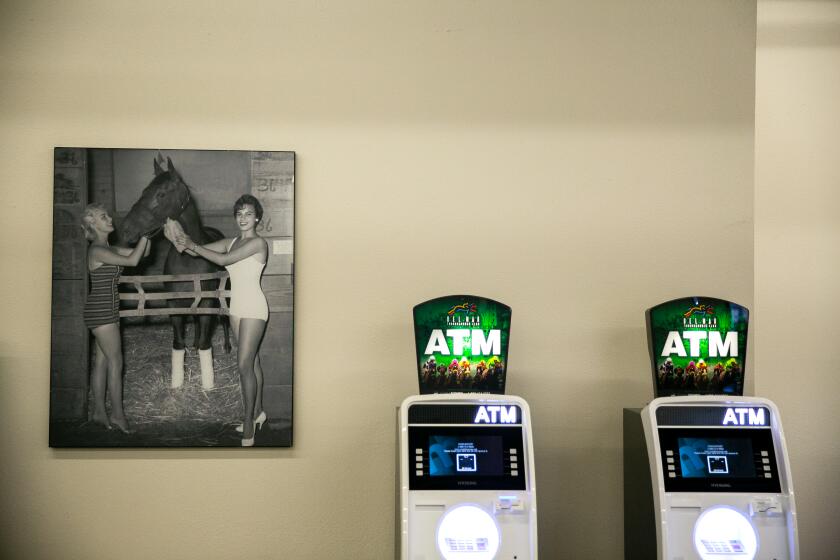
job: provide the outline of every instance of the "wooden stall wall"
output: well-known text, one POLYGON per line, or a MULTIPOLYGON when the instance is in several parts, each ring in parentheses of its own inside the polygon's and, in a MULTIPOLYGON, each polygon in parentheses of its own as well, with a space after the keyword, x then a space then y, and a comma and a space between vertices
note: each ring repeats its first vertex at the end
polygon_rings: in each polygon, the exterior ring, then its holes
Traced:
POLYGON ((265 211, 257 230, 269 244, 269 255, 262 281, 262 287, 268 300, 270 316, 265 337, 265 341, 281 341, 278 345, 264 344, 261 350, 261 361, 265 377, 264 391, 267 415, 290 423, 292 419, 293 350, 294 229, 294 171, 295 161, 293 152, 251 152, 251 193, 259 199, 265 211))
POLYGON ((84 418, 87 412, 89 332, 82 321, 87 288, 86 250, 87 244, 81 226, 81 217, 88 200, 88 171, 86 150, 73 148, 56 148, 54 153, 52 286, 51 371, 50 420, 84 418))

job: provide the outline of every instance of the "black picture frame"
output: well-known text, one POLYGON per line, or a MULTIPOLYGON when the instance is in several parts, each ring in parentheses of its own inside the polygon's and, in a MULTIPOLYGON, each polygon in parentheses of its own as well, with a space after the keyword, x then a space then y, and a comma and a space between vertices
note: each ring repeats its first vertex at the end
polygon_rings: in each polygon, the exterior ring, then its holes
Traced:
MULTIPOLYGON (((213 229, 229 240, 241 233, 234 217, 234 202, 242 195, 252 195, 264 211, 254 230, 266 241, 267 259, 259 282, 269 311, 259 352, 264 417, 255 431, 254 447, 292 447, 294 363, 295 152, 287 151, 201 150, 58 147, 54 150, 51 356, 49 446, 57 448, 122 447, 243 447, 243 402, 235 340, 227 352, 225 321, 230 323, 230 281, 224 268, 219 266, 221 278, 197 279, 187 305, 195 310, 194 301, 214 301, 201 315, 182 314, 184 307, 169 308, 160 297, 170 284, 164 280, 169 252, 176 248, 158 229, 150 232, 149 255, 119 276, 119 326, 122 350, 122 400, 127 426, 112 418, 114 407, 110 390, 105 397, 108 422, 94 414, 100 404, 96 386, 102 374, 92 374, 98 341, 85 323, 84 312, 89 291, 88 244, 81 222, 87 205, 95 202, 112 217, 115 230, 107 240, 113 246, 127 244, 120 231, 128 214, 161 172, 176 175, 185 183, 203 231, 213 229), (202 316, 210 316, 213 324, 210 336, 212 377, 202 370, 202 355, 192 345, 202 316), (181 384, 174 365, 172 313, 178 313, 187 324, 181 384), (219 286, 208 292, 206 285, 219 286)), ((110 370, 105 379, 110 389, 113 385, 110 370)))

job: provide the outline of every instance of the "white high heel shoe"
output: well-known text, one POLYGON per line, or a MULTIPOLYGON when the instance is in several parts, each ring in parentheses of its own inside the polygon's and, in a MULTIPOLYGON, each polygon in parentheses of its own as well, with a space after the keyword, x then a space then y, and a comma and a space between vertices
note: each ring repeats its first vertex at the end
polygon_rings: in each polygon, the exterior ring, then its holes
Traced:
MULTIPOLYGON (((267 421, 267 416, 264 410, 254 419, 255 428, 255 432, 262 427, 263 423, 267 421)), ((234 429, 238 433, 242 433, 244 429, 244 424, 240 424, 234 429)))

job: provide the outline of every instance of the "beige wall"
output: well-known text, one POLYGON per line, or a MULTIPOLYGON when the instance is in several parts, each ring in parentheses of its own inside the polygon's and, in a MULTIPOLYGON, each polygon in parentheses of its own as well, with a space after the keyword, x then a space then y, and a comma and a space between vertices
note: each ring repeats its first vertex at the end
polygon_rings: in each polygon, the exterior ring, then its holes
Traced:
POLYGON ((840 217, 840 2, 760 1, 758 5, 756 120, 755 283, 756 392, 775 400, 783 412, 797 499, 802 558, 810 559, 836 559, 840 550, 837 505, 840 500, 840 422, 839 412, 840 372, 836 364, 836 349, 840 331, 836 318, 840 310, 840 217))
POLYGON ((683 295, 714 295, 753 305, 754 1, 435 2, 367 2, 175 3, 171 2, 1 3, 0 13, 0 184, 6 201, 0 246, 3 257, 0 340, 0 497, 0 556, 33 559, 389 558, 393 549, 394 407, 416 388, 410 307, 434 296, 467 291, 505 301, 514 309, 508 390, 529 399, 534 416, 543 558, 619 558, 622 549, 621 408, 642 406, 652 396, 642 312, 652 304, 683 295), (294 150, 298 153, 295 444, 290 450, 188 450, 60 451, 47 448, 52 149, 56 145, 294 150))

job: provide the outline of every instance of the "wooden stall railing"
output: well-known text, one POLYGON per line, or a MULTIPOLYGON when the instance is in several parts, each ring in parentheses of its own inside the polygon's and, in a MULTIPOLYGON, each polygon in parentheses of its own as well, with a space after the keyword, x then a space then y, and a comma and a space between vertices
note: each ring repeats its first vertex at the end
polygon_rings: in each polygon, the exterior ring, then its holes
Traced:
POLYGON ((168 275, 128 276, 120 277, 119 283, 133 286, 137 292, 121 292, 119 296, 121 301, 137 302, 137 308, 120 309, 120 317, 156 316, 165 315, 229 315, 229 310, 226 299, 230 297, 230 291, 228 287, 229 275, 226 271, 213 273, 168 275), (146 291, 144 283, 193 282, 193 291, 168 292, 146 291), (174 300, 172 299, 193 299, 191 307, 146 307, 146 302, 174 300), (207 280, 218 280, 218 288, 214 290, 202 290, 201 282, 207 280), (207 298, 216 299, 219 303, 219 307, 198 307, 200 301, 207 298))

